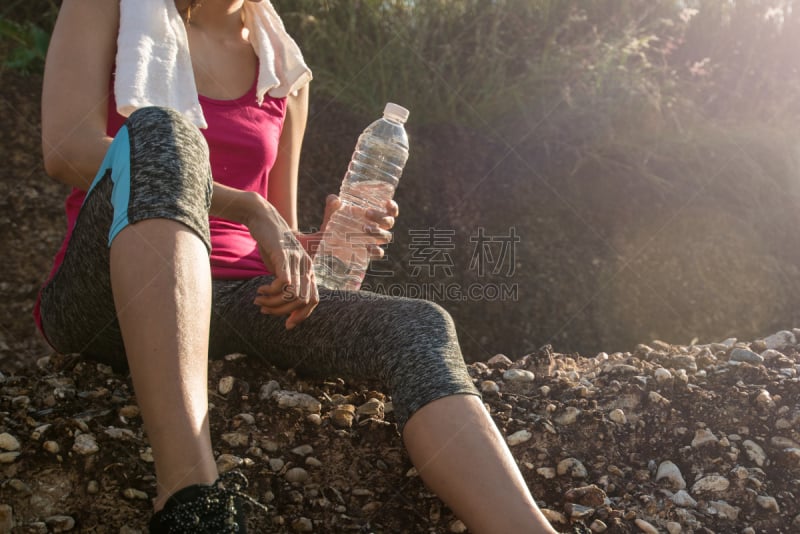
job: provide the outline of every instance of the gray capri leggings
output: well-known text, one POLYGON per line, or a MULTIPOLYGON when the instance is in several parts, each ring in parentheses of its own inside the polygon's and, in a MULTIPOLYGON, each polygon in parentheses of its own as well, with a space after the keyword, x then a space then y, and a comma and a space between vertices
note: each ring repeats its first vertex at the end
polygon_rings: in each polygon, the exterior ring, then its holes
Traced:
MULTIPOLYGON (((257 356, 281 368, 293 368, 306 375, 380 380, 390 389, 400 430, 413 412, 429 402, 453 394, 478 394, 466 369, 451 316, 439 305, 425 300, 386 296, 364 291, 333 291, 320 287, 320 302, 312 314, 292 331, 284 329, 285 318, 262 314, 253 302, 258 287, 272 282, 274 276, 260 276, 244 280, 213 280, 209 357, 216 358, 236 352, 257 356)), ((79 353, 122 370, 128 367, 111 289, 108 247, 116 234, 128 224, 151 218, 165 218, 179 221, 194 231, 209 248, 208 212, 212 187, 206 143, 198 129, 173 110, 150 107, 134 112, 114 141, 79 214, 62 265, 41 293, 42 326, 50 343, 61 353, 79 353)))

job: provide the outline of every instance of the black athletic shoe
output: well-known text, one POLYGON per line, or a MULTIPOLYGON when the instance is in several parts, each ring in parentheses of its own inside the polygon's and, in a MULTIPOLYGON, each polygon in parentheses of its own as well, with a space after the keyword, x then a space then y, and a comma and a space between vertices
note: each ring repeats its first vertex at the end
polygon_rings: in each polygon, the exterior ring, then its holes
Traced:
POLYGON ((149 524, 150 534, 246 534, 246 517, 243 508, 249 507, 267 511, 266 507, 242 492, 249 485, 246 477, 237 470, 223 474, 213 485, 192 485, 177 492, 168 499, 163 509, 154 514, 149 524))

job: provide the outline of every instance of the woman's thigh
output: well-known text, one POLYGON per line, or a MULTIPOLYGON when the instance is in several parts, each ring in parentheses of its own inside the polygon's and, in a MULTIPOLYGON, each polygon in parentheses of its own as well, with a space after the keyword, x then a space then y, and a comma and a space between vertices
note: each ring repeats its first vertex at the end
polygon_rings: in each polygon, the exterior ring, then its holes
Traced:
POLYGON ((411 413, 426 403, 446 395, 461 393, 476 393, 463 360, 452 319, 444 309, 429 301, 382 295, 364 291, 336 291, 320 288, 320 302, 309 317, 292 330, 285 330, 285 318, 262 314, 253 302, 258 287, 269 283, 275 278, 266 276, 244 281, 216 281, 214 285, 210 348, 212 357, 220 357, 227 353, 240 352, 261 357, 282 368, 294 368, 306 375, 380 380, 390 388, 399 421, 402 425, 411 413))

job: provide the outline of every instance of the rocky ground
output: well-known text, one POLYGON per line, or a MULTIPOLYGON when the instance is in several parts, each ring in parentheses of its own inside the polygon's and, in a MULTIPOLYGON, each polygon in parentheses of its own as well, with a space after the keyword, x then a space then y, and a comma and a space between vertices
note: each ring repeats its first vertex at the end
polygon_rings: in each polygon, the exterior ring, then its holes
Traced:
MULTIPOLYGON (((632 352, 585 356, 554 353, 549 346, 513 362, 501 354, 469 366, 536 499, 554 525, 562 532, 800 533, 800 328, 746 343, 731 339, 706 345, 678 346, 658 341, 636 347, 632 352)), ((464 525, 424 486, 405 453, 394 422, 390 398, 373 384, 348 383, 337 379, 309 382, 239 354, 212 363, 209 382, 212 430, 220 470, 241 469, 250 480, 249 493, 268 506, 268 513, 252 517, 253 532, 316 532, 433 533, 466 532, 464 525)), ((129 379, 103 366, 72 356, 43 356, 33 370, 0 378, 0 532, 144 532, 155 490, 151 456, 129 379)))

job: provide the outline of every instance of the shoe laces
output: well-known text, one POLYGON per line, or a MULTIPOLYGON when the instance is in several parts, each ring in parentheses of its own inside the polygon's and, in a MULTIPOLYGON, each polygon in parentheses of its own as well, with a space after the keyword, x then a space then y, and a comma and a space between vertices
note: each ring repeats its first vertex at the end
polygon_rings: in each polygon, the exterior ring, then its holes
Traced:
POLYGON ((193 533, 234 534, 244 531, 244 525, 239 526, 239 522, 244 520, 244 515, 237 508, 237 500, 253 509, 267 513, 268 508, 243 492, 249 485, 247 478, 240 471, 231 471, 221 475, 211 486, 199 486, 199 495, 187 503, 178 503, 163 511, 161 521, 169 525, 171 534, 193 533))

